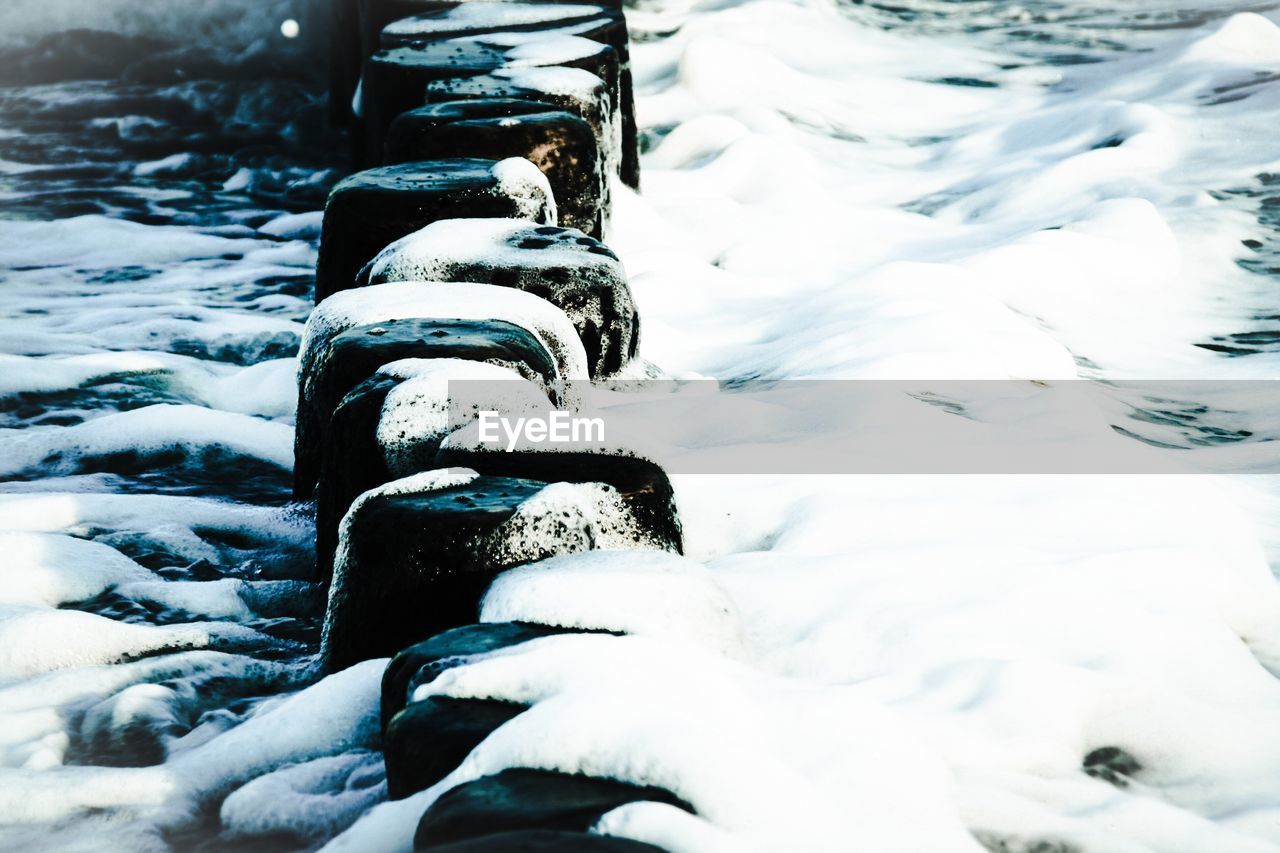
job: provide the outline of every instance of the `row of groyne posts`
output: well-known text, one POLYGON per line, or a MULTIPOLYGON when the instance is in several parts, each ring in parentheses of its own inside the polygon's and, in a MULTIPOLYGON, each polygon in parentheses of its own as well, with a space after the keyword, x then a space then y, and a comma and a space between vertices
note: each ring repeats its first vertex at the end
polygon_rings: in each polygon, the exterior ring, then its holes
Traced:
MULTIPOLYGON (((660 466, 624 451, 594 452, 548 444, 513 451, 480 442, 449 407, 448 382, 471 380, 503 388, 467 411, 519 406, 530 397, 559 410, 573 409, 576 383, 607 384, 626 374, 638 348, 639 320, 620 260, 601 240, 609 227, 612 181, 639 188, 639 163, 626 20, 617 1, 600 5, 486 1, 333 0, 332 97, 335 118, 350 127, 357 172, 334 187, 326 205, 316 279, 316 306, 307 324, 300 357, 295 480, 296 498, 316 504, 318 573, 330 588, 321 657, 332 672, 372 658, 393 656, 383 678, 381 720, 389 795, 398 800, 441 783, 497 728, 529 708, 518 702, 447 697, 422 689, 452 667, 553 634, 621 631, 606 618, 557 619, 554 605, 540 621, 485 621, 481 602, 500 573, 558 556, 594 550, 631 550, 660 560, 682 551, 682 533, 669 480, 660 466)), ((513 767, 451 787, 426 809, 417 828, 416 850, 654 851, 650 845, 589 832, 602 816, 620 806, 648 800, 691 809, 668 790, 544 767, 513 767)))

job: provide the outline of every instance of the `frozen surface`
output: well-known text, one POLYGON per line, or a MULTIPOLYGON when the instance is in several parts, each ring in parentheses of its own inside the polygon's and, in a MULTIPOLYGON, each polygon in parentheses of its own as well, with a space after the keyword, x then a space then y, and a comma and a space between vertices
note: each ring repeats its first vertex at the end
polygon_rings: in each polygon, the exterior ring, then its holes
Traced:
MULTIPOLYGON (((515 764, 603 774, 668 787, 695 804, 699 817, 638 805, 606 815, 596 830, 650 840, 674 851, 831 850, 1273 851, 1280 849, 1280 601, 1275 582, 1280 506, 1269 477, 676 477, 687 556, 583 555, 510 572, 489 593, 486 618, 528 617, 632 630, 632 635, 551 636, 450 670, 427 691, 537 703, 481 745, 448 780, 408 801, 386 804, 376 758, 378 660, 320 680, 312 667, 323 600, 307 581, 309 519, 286 502, 293 361, 306 321, 317 212, 342 143, 305 145, 321 125, 281 128, 278 116, 317 111, 317 98, 268 79, 243 89, 189 80, 131 90, 95 82, 3 89, 0 353, 0 522, 6 581, 0 612, 0 847, 163 850, 188 846, 408 850, 420 811, 450 785, 515 764)), ((644 357, 675 377, 865 379, 1014 378, 1275 379, 1280 343, 1275 307, 1280 38, 1273 10, 1217 1, 846 4, 672 0, 629 10, 645 171, 642 197, 616 186, 612 236, 644 313, 644 357)), ((1173 430, 1226 437, 1190 454, 1248 453, 1275 438, 1274 414, 1188 398, 1173 430)), ((728 451, 798 427, 788 413, 750 408, 734 429, 697 423, 697 400, 688 403, 688 448, 728 451)), ((1163 411, 1155 400, 1133 400, 1134 418, 1112 405, 1037 412, 1035 423, 1115 440, 1115 427, 1163 411)), ((955 433, 995 441, 1038 386, 1018 382, 1004 401, 937 412, 955 433)), ((918 398, 831 422, 876 446, 918 398)), ((553 340, 575 340, 563 322, 489 296, 450 311, 512 311, 553 340)), ((599 85, 589 75, 520 68, 512 80, 580 94, 599 85)), ((433 288, 396 285, 405 296, 385 317, 417 313, 433 288)), ((85 11, 84 24, 117 20, 120 2, 85 11)), ((566 350, 564 376, 586 375, 566 350)))

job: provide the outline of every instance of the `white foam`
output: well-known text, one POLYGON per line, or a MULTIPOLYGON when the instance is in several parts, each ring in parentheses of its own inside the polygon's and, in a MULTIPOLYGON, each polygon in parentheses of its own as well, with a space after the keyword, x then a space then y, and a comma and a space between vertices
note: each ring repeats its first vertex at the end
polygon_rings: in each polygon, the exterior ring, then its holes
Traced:
POLYGON ((502 196, 515 202, 517 216, 525 218, 545 218, 549 225, 555 225, 557 221, 556 202, 547 177, 529 160, 518 156, 497 161, 490 170, 497 182, 497 190, 502 196))
POLYGON ((514 31, 461 37, 459 41, 470 41, 507 49, 504 53, 504 63, 512 67, 535 66, 557 66, 600 54, 607 47, 599 42, 576 36, 552 32, 524 32, 514 31))
POLYGON ((459 264, 481 264, 494 268, 512 267, 536 269, 558 266, 575 267, 586 263, 607 268, 621 280, 625 280, 625 273, 620 262, 602 254, 590 253, 558 241, 535 251, 519 248, 514 244, 516 236, 541 226, 530 220, 500 219, 448 219, 437 221, 389 245, 370 264, 370 281, 375 283, 412 280, 429 281, 447 274, 459 264))
POLYGON ((54 670, 118 662, 162 651, 212 648, 258 639, 257 633, 232 624, 201 623, 167 626, 128 624, 81 611, 11 606, 0 607, 0 679, 19 679, 54 670))
MULTIPOLYGON (((0 812, 7 824, 42 823, 109 809, 118 824, 126 819, 143 820, 155 827, 176 826, 191 821, 204 804, 217 801, 245 782, 291 764, 369 749, 376 741, 378 729, 378 687, 385 658, 356 665, 289 696, 258 707, 248 720, 203 744, 178 754, 164 765, 144 768, 70 767, 39 771, 4 771, 0 778, 0 812)), ((271 820, 265 812, 258 811, 259 819, 271 820)))
POLYGON ((33 533, 0 532, 0 553, 5 554, 6 580, 0 591, 0 604, 41 604, 52 606, 86 600, 116 584, 150 580, 152 574, 110 546, 60 535, 33 533))
POLYGON ((545 554, 582 552, 597 548, 658 548, 636 520, 616 489, 603 483, 551 483, 519 505, 500 533, 480 556, 495 565, 516 565, 545 554))
POLYGON ((1251 68, 1280 68, 1280 27, 1261 15, 1249 11, 1230 16, 1215 32, 1192 41, 1180 56, 1182 61, 1245 66, 1251 68))
MULTIPOLYGON (((309 300, 283 294, 264 284, 255 298, 227 298, 250 283, 303 275, 314 263, 314 251, 307 243, 260 238, 249 228, 232 226, 219 229, 148 225, 93 215, 44 222, 12 220, 0 227, 0 264, 22 270, 5 283, 7 303, 34 307, 0 316, 0 348, 9 355, 49 357, 47 365, 29 362, 22 371, 8 371, 6 383, 19 390, 28 375, 35 386, 46 373, 89 371, 117 363, 123 381, 145 386, 151 379, 180 398, 200 403, 209 378, 229 376, 238 369, 232 364, 202 363, 190 355, 247 364, 288 354, 296 345, 309 300)), ((277 400, 264 415, 286 411, 277 400)))
POLYGON ((226 835, 232 838, 273 835, 281 832, 296 837, 328 839, 345 829, 363 813, 385 798, 385 788, 381 783, 384 774, 381 752, 355 752, 320 758, 299 764, 294 764, 258 777, 235 791, 222 802, 220 817, 226 835))
POLYGON ((136 177, 149 177, 182 170, 191 166, 195 161, 194 155, 184 153, 178 153, 153 161, 141 163, 134 167, 133 172, 136 177))
POLYGON ((265 417, 288 419, 293 417, 296 405, 296 387, 297 359, 283 358, 260 362, 232 372, 215 380, 200 390, 198 399, 207 406, 222 411, 265 417))
POLYGON ((674 555, 653 551, 600 551, 554 558, 508 571, 496 578, 481 603, 481 620, 491 622, 520 621, 580 628, 603 629, 663 637, 732 654, 740 649, 740 628, 735 606, 700 564, 674 555))
POLYGON ((413 474, 420 448, 426 445, 438 446, 456 425, 450 421, 463 413, 451 411, 450 382, 479 382, 482 394, 468 393, 467 402, 473 407, 471 416, 480 410, 500 411, 516 417, 539 415, 544 416, 552 408, 546 390, 524 379, 511 369, 485 363, 453 359, 408 359, 387 364, 379 372, 407 377, 387 394, 374 434, 389 471, 397 477, 413 474))
POLYGON ((180 398, 226 411, 273 417, 288 417, 293 411, 292 395, 285 392, 294 381, 296 362, 292 359, 275 359, 244 367, 162 352, 101 352, 92 354, 57 357, 36 357, 0 354, 0 397, 21 394, 46 393, 75 389, 112 380, 128 380, 155 389, 162 389, 180 398))
POLYGON ((371 659, 329 676, 302 691, 276 703, 227 734, 181 756, 172 766, 173 772, 186 778, 186 784, 204 797, 230 791, 236 785, 284 765, 372 747, 377 741, 379 729, 379 686, 386 659, 371 659))
MULTIPOLYGON (((147 494, 53 493, 0 495, 0 529, 39 532, 63 532, 76 536, 100 536, 105 531, 143 531, 161 535, 184 531, 192 537, 200 533, 221 532, 232 533, 259 546, 296 547, 306 542, 312 533, 291 511, 273 507, 258 507, 211 499, 147 494)), ((191 559, 199 559, 203 554, 194 554, 191 559)))
POLYGON ((51 473, 76 473, 86 460, 124 453, 136 453, 140 456, 175 450, 189 459, 205 456, 248 457, 268 462, 287 470, 292 466, 292 430, 286 425, 237 414, 188 405, 159 405, 105 416, 71 427, 34 427, 18 430, 0 430, 0 473, 11 475, 31 471, 39 467, 51 473))
POLYGON ((586 103, 598 102, 603 110, 600 92, 602 82, 599 77, 582 69, 562 67, 548 67, 529 66, 498 69, 493 76, 510 82, 514 85, 558 95, 575 97, 586 103))
POLYGON ((319 240, 323 218, 323 211, 312 211, 304 213, 281 215, 258 227, 259 232, 274 237, 286 239, 303 239, 313 241, 319 240))
POLYGON ((920 744, 918 732, 879 708, 847 694, 815 704, 815 696, 802 685, 766 685, 748 670, 697 647, 646 638, 570 635, 537 640, 443 673, 417 693, 534 702, 534 707, 495 730, 448 778, 405 803, 378 807, 329 848, 406 850, 416 820, 407 803, 421 810, 454 785, 513 766, 607 775, 637 783, 662 785, 688 800, 705 820, 737 834, 736 850, 845 849, 850 837, 860 837, 881 850, 981 850, 962 830, 955 810, 946 802, 946 771, 920 744), (832 760, 833 755, 860 755, 860 762, 832 760), (803 760, 803 774, 792 762, 803 760))
POLYGON ((651 844, 671 853, 733 853, 749 847, 728 833, 701 819, 677 807, 661 803, 641 801, 619 807, 602 816, 592 830, 597 834, 623 837, 651 844))
POLYGON ((219 257, 234 251, 247 252, 265 249, 259 241, 208 234, 187 227, 147 225, 95 215, 87 215, 49 221, 10 221, 0 231, 0 265, 21 267, 48 266, 83 266, 118 267, 219 257))
POLYGON ((223 578, 211 581, 168 581, 155 579, 118 585, 116 591, 128 600, 157 604, 169 609, 212 619, 247 620, 253 618, 254 612, 245 599, 243 591, 247 589, 246 582, 235 578, 223 578))
POLYGON ((604 11, 602 7, 590 5, 545 3, 519 5, 498 3, 486 4, 471 3, 449 8, 440 13, 421 17, 410 17, 395 21, 384 28, 384 32, 397 36, 415 36, 457 31, 468 28, 518 27, 556 21, 572 17, 583 17, 600 14, 604 11))

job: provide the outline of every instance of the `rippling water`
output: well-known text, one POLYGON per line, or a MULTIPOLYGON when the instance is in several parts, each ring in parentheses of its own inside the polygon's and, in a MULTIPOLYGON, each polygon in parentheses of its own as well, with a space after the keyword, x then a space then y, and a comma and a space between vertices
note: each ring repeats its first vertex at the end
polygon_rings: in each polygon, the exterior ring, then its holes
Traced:
MULTIPOLYGON (((310 518, 289 505, 294 366, 301 324, 310 309, 318 209, 344 165, 344 142, 327 126, 326 99, 316 81, 215 62, 199 54, 162 54, 144 40, 112 45, 134 56, 120 80, 44 80, 75 57, 101 51, 93 37, 70 34, 53 43, 47 65, 8 71, 32 81, 0 87, 0 276, 0 430, 0 499, 5 500, 5 549, 15 559, 13 585, 32 584, 2 597, 11 626, 38 609, 55 606, 44 626, 9 633, 1 702, 21 717, 44 703, 23 698, 24 679, 44 677, 56 698, 67 663, 90 664, 75 688, 53 700, 70 722, 5 753, 8 767, 155 765, 241 721, 274 697, 310 681, 309 657, 318 642, 322 595, 311 582, 310 518), (94 686, 93 664, 120 665, 121 678, 94 686), (57 572, 54 586, 42 588, 25 573, 57 572), (47 659, 25 647, 33 641, 53 654, 47 659), (92 622, 69 621, 71 613, 91 614, 92 622)), ((12 827, 11 845, 30 837, 12 827)))

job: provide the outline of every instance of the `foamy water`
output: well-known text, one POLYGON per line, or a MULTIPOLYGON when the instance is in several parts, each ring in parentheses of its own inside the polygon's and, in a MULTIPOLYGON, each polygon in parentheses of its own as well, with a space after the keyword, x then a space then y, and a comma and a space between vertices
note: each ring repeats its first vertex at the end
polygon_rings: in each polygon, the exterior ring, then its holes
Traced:
MULTIPOLYGON (((598 828, 680 850, 1258 851, 1280 849, 1280 599, 1271 567, 1279 540, 1272 477, 677 477, 687 557, 581 555, 509 573, 486 598, 483 617, 624 625, 632 635, 552 636, 447 672, 420 692, 537 702, 491 737, 447 780, 405 802, 386 804, 376 743, 379 661, 318 680, 312 668, 324 600, 310 580, 308 513, 287 505, 297 345, 307 313, 321 202, 342 161, 342 142, 322 135, 322 103, 295 81, 153 82, 67 83, 0 90, 0 266, 0 505, 6 583, 0 617, 0 845, 137 849, 258 843, 268 849, 408 849, 420 812, 452 784, 512 765, 579 770, 664 786, 694 805, 698 818, 656 803, 618 809, 598 828)), ((925 0, 843 6, 767 1, 735 4, 647 3, 631 13, 639 120, 647 145, 642 196, 616 186, 612 246, 624 260, 644 323, 641 355, 677 378, 1008 379, 1012 401, 1035 399, 1034 378, 1273 380, 1280 346, 1273 183, 1280 172, 1280 13, 1235 3, 948 3, 925 0)), ((1232 469, 1244 471, 1274 432, 1268 410, 1232 412, 1230 400, 1182 399, 1189 433, 1244 419, 1232 469)), ((1113 410, 1037 411, 1038 424, 1112 436, 1113 410)), ((957 430, 996 434, 1022 411, 991 404, 954 419, 957 430)), ((857 420, 872 441, 892 418, 857 420)))

